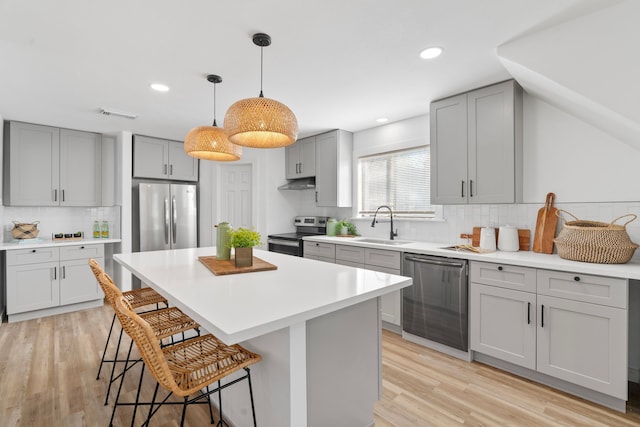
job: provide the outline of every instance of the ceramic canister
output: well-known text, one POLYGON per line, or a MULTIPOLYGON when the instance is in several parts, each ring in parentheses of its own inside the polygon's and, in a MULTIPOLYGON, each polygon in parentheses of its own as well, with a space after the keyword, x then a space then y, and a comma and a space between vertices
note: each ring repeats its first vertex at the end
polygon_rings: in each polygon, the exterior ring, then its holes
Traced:
POLYGON ((229 232, 231 228, 228 222, 222 222, 214 226, 217 228, 216 245, 216 258, 219 260, 230 260, 230 253, 231 249, 229 245, 229 232))
POLYGON ((512 251, 514 252, 519 250, 519 245, 518 230, 515 226, 501 226, 499 230, 498 241, 498 249, 502 251, 512 251))
POLYGON ((496 241, 495 228, 491 227, 482 227, 480 234, 480 248, 482 249, 494 251, 496 250, 496 241))

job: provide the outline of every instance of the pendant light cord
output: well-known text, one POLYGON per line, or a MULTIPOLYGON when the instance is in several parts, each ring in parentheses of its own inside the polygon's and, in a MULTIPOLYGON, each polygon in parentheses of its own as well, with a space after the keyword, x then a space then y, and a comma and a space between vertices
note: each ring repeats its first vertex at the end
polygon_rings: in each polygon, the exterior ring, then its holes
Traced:
POLYGON ((263 89, 263 53, 264 47, 261 46, 261 55, 260 78, 260 92, 259 97, 262 98, 264 97, 262 87, 263 89))
POLYGON ((213 109, 214 115, 212 127, 217 127, 216 120, 216 83, 214 83, 213 88, 214 86, 213 109))

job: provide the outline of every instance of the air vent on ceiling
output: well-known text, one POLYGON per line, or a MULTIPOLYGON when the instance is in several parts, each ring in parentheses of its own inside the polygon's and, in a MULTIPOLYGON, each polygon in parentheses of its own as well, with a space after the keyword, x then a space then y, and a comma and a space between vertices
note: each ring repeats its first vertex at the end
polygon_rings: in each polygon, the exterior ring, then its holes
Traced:
POLYGON ((100 114, 108 116, 116 116, 131 119, 135 119, 139 116, 137 114, 119 111, 114 110, 105 108, 102 108, 99 110, 100 114))

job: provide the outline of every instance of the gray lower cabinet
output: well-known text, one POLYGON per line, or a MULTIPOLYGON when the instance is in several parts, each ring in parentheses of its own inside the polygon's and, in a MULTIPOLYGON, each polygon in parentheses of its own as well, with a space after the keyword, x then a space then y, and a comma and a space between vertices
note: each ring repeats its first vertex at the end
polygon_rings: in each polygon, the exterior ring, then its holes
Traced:
POLYGON ((7 297, 7 313, 10 321, 22 320, 67 311, 64 306, 70 307, 76 304, 102 300, 103 294, 88 264, 88 259, 95 258, 99 263, 104 264, 104 244, 92 244, 90 245, 80 245, 6 251, 5 270, 5 278, 7 297))
POLYGON ((18 122, 5 122, 4 173, 4 204, 11 206, 100 206, 102 189, 102 138, 100 134, 18 122))
POLYGON ((512 80, 482 88, 448 98, 432 102, 430 106, 431 194, 431 203, 438 204, 497 203, 518 203, 522 197, 522 88, 512 80))
POLYGON ((137 178, 146 178, 167 179, 185 181, 198 181, 198 160, 187 155, 184 151, 184 146, 183 142, 162 139, 138 135, 134 135, 133 148, 133 176, 137 178))
POLYGON ((623 279, 479 262, 473 261, 471 265, 470 302, 470 338, 472 350, 625 401, 627 397, 627 340, 628 320, 627 299, 628 281, 623 279))
MULTIPOLYGON (((400 275, 401 273, 401 253, 396 251, 368 248, 350 245, 344 245, 320 242, 316 242, 304 241, 304 257, 312 259, 360 268, 386 273, 400 275)), ((381 320, 397 326, 401 326, 401 290, 381 296, 381 320)))

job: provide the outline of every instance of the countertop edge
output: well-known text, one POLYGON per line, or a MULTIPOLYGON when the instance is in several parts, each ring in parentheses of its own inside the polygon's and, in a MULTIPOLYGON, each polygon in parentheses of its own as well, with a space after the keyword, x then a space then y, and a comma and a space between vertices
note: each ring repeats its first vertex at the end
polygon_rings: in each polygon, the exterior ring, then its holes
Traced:
POLYGON ((494 263, 501 263, 519 266, 596 275, 628 279, 640 280, 640 260, 634 259, 625 264, 601 264, 572 261, 561 258, 556 254, 545 254, 528 251, 507 252, 503 251, 498 251, 482 254, 463 251, 455 251, 442 248, 452 245, 445 243, 423 242, 415 242, 399 245, 391 245, 361 242, 358 237, 352 238, 346 238, 327 236, 305 236, 304 240, 379 249, 401 252, 406 252, 455 258, 494 263))
POLYGON ((7 250, 15 250, 40 248, 79 245, 94 244, 99 244, 120 243, 122 239, 112 238, 106 239, 102 238, 78 240, 68 240, 60 241, 44 240, 32 243, 28 242, 22 243, 4 242, 0 243, 0 251, 7 250))

